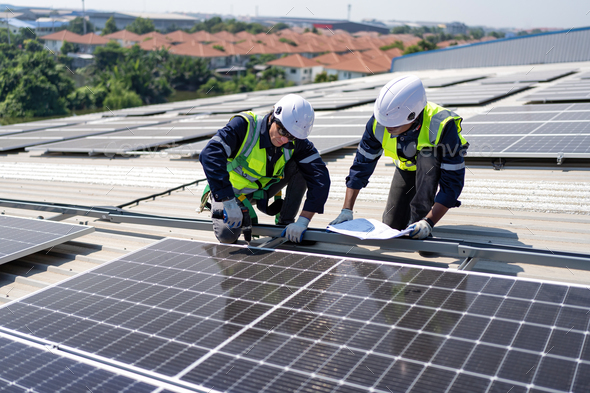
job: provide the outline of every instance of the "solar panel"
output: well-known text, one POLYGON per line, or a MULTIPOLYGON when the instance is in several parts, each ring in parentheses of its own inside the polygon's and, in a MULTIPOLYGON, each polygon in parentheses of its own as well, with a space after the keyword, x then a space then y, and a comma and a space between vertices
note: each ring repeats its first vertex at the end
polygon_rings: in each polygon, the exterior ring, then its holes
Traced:
POLYGON ((89 364, 81 359, 59 355, 56 350, 13 338, 0 332, 0 351, 3 355, 0 359, 0 391, 7 392, 85 392, 89 391, 118 392, 132 392, 145 393, 158 391, 159 387, 124 375, 89 364))
POLYGON ((159 124, 169 122, 170 119, 141 118, 127 119, 114 118, 110 119, 105 119, 67 127, 61 127, 10 135, 0 136, 0 151, 5 151, 54 142, 117 131, 122 130, 128 130, 143 126, 159 124))
POLYGON ((531 69, 530 71, 511 74, 510 75, 487 78, 481 82, 485 84, 518 83, 535 82, 548 82, 574 73, 577 70, 573 69, 559 70, 560 69, 552 70, 535 70, 531 69))
POLYGON ((23 333, 79 351, 91 359, 130 365, 151 376, 184 382, 188 388, 248 392, 285 392, 302 391, 367 392, 488 391, 583 392, 590 383, 590 344, 588 336, 590 293, 585 287, 475 273, 466 273, 433 268, 205 243, 174 239, 166 239, 26 298, 0 308, 0 325, 10 331, 23 333))
POLYGON ((227 116, 199 116, 160 125, 139 128, 109 133, 105 135, 94 136, 68 141, 45 144, 27 148, 28 151, 40 151, 44 153, 54 152, 100 154, 126 154, 133 151, 150 150, 160 146, 164 146, 191 139, 213 135, 228 122, 227 116))
POLYGON ((590 79, 590 72, 586 72, 578 75, 575 75, 580 79, 590 79))
POLYGON ((553 102, 586 101, 590 101, 590 80, 586 79, 578 79, 572 80, 564 81, 543 89, 533 91, 533 93, 519 99, 522 101, 533 102, 553 102))
POLYGON ((531 84, 513 84, 487 85, 467 83, 453 86, 434 89, 428 88, 426 90, 428 100, 443 106, 456 105, 478 105, 519 92, 528 88, 531 84))
POLYGON ((30 131, 34 131, 44 129, 48 129, 52 128, 69 126, 77 123, 73 121, 62 121, 58 122, 44 121, 39 121, 37 122, 23 123, 10 125, 0 126, 0 135, 5 135, 21 133, 30 131))
POLYGON ((424 87, 434 88, 439 87, 444 87, 466 82, 468 82, 481 79, 486 77, 486 75, 473 75, 469 76, 457 76, 445 77, 429 79, 424 79, 422 80, 424 87))
MULTIPOLYGON (((314 128, 312 134, 308 139, 312 141, 320 154, 325 154, 340 149, 340 148, 357 144, 360 140, 364 131, 366 123, 370 117, 372 113, 371 111, 345 111, 318 115, 315 119, 314 124, 314 128)), ((164 150, 169 154, 190 157, 201 153, 209 141, 205 140, 179 146, 164 150)), ((229 119, 225 117, 225 121, 229 119)))
POLYGON ((44 250, 73 239, 93 232, 95 228, 81 225, 74 225, 57 222, 0 215, 0 264, 4 263, 44 250))
POLYGON ((322 97, 312 98, 308 100, 314 109, 315 110, 332 110, 341 109, 364 104, 374 102, 377 98, 379 93, 379 89, 371 89, 369 90, 354 91, 329 94, 322 97))
POLYGON ((590 134, 590 104, 555 104, 553 105, 533 105, 495 108, 487 113, 478 115, 465 120, 462 125, 462 134, 468 139, 470 146, 467 153, 467 157, 531 157, 544 158, 561 156, 575 158, 590 158, 590 151, 587 147, 590 134))

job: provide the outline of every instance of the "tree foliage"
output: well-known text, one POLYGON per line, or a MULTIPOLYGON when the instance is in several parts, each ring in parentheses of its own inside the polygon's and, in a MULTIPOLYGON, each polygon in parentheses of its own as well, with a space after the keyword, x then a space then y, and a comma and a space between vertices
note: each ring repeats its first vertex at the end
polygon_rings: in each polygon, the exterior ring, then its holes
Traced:
POLYGON ((404 49, 404 45, 402 41, 398 40, 396 40, 396 41, 388 45, 381 46, 379 49, 383 51, 386 51, 390 49, 397 48, 403 51, 404 49))
POLYGON ((138 17, 130 24, 126 26, 126 30, 139 35, 147 34, 156 30, 154 23, 151 19, 147 18, 138 17))
POLYGON ((315 78, 314 83, 330 82, 339 80, 338 79, 338 74, 334 74, 328 75, 326 71, 317 74, 315 78))
POLYGON ((68 77, 64 66, 56 63, 49 51, 35 50, 22 52, 17 58, 16 65, 13 58, 3 57, 0 75, 0 115, 12 117, 25 117, 59 115, 67 113, 67 95, 74 90, 74 82, 68 77), (7 69, 3 64, 10 64, 15 66, 7 69))
POLYGON ((210 33, 216 33, 222 31, 227 31, 233 34, 243 31, 246 31, 252 34, 256 34, 268 31, 270 27, 266 27, 258 23, 250 23, 239 21, 233 19, 223 20, 219 17, 212 17, 210 19, 196 23, 190 30, 191 33, 199 31, 206 31, 210 33))
POLYGON ((78 45, 69 42, 65 40, 64 40, 60 49, 61 54, 66 55, 69 53, 75 53, 79 51, 79 49, 78 45))
POLYGON ((101 33, 102 36, 114 33, 120 30, 116 27, 116 23, 113 16, 112 16, 106 21, 105 26, 101 33))
MULTIPOLYGON (((67 30, 77 34, 82 35, 84 34, 84 19, 81 17, 77 17, 72 20, 68 23, 67 30)), ((87 20, 85 21, 86 25, 86 33, 94 32, 95 30, 95 26, 89 21, 87 20)))
POLYGON ((420 40, 417 45, 412 45, 406 48, 404 52, 402 53, 405 55, 419 52, 432 50, 437 49, 437 45, 426 40, 420 40))

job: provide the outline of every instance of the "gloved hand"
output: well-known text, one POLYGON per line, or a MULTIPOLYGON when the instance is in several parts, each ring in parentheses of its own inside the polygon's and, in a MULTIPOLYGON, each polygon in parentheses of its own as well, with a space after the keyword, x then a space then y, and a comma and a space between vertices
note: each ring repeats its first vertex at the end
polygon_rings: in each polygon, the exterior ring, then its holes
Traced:
POLYGON ((229 228, 240 228, 243 216, 243 215, 241 210, 235 197, 229 200, 223 201, 224 209, 224 221, 222 222, 227 223, 229 228))
POLYGON ((418 239, 424 239, 429 236, 432 230, 432 227, 425 218, 419 221, 409 225, 407 229, 411 229, 412 230, 409 235, 411 238, 418 239))
POLYGON ((341 211, 341 212, 337 218, 331 222, 330 221, 330 225, 335 225, 344 222, 348 221, 353 220, 353 214, 352 210, 344 208, 341 211))
POLYGON ((303 235, 307 228, 309 224, 310 220, 302 216, 300 216, 296 222, 288 225, 282 233, 281 232, 281 237, 287 237, 289 241, 296 243, 301 243, 303 235))

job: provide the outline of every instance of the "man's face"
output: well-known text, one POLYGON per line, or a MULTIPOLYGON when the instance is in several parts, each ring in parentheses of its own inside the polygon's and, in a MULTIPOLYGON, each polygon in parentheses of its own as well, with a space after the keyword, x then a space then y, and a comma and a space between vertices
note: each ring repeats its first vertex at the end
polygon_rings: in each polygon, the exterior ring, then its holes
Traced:
POLYGON ((280 147, 284 145, 289 142, 289 138, 285 136, 282 136, 279 132, 279 127, 277 123, 273 122, 269 130, 269 134, 271 141, 272 144, 276 147, 280 147))
POLYGON ((412 124, 413 123, 410 123, 408 124, 396 127, 386 127, 387 131, 393 136, 395 137, 407 131, 411 128, 412 124))

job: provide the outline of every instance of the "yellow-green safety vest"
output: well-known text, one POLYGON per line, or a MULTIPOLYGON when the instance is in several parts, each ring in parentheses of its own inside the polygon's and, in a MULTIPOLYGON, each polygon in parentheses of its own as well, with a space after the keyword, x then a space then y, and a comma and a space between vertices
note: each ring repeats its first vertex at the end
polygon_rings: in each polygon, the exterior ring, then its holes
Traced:
POLYGON ((259 190, 268 189, 269 186, 279 181, 283 176, 284 168, 288 160, 292 157, 293 149, 283 148, 283 154, 275 164, 272 173, 270 177, 266 176, 267 170, 267 158, 266 149, 260 147, 260 140, 261 128, 264 117, 258 116, 252 112, 247 112, 236 115, 242 117, 247 121, 248 125, 246 136, 235 158, 228 158, 227 170, 228 170, 231 184, 236 195, 249 194, 259 190))
MULTIPOLYGON (((417 142, 417 152, 426 147, 433 147, 437 145, 441 137, 445 125, 451 120, 455 121, 457 128, 459 137, 462 145, 466 145, 467 141, 461 134, 461 124, 462 118, 454 112, 433 103, 427 102, 424 110, 423 119, 417 142)), ((416 170, 415 162, 410 161, 398 155, 397 142, 397 137, 392 136, 375 118, 373 125, 373 132, 375 136, 381 143, 383 150, 383 154, 392 158, 395 165, 401 170, 414 171, 416 170)))

